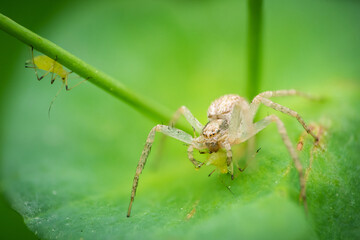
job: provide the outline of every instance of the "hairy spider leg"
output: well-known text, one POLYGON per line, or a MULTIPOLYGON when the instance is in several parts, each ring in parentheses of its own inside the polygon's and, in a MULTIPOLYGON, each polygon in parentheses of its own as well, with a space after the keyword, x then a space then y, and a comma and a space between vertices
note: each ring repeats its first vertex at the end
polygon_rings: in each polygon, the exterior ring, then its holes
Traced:
MULTIPOLYGON (((309 164, 305 172, 305 181, 307 181, 310 171, 311 171, 314 159, 314 155, 315 155, 317 150, 325 151, 324 150, 322 144, 321 145, 325 129, 323 126, 315 124, 310 124, 309 126, 313 132, 314 130, 315 134, 316 132, 319 139, 319 144, 317 145, 312 146, 311 150, 310 151, 309 164)), ((304 140, 307 135, 307 133, 306 131, 302 131, 304 132, 300 135, 299 140, 297 146, 297 150, 302 152, 304 144, 304 140)))
POLYGON ((261 103, 275 110, 296 118, 298 121, 303 127, 303 128, 314 138, 316 145, 319 139, 318 138, 313 132, 306 124, 300 115, 296 112, 286 107, 276 103, 268 99, 268 98, 272 97, 287 96, 291 96, 296 95, 314 100, 318 98, 316 98, 304 93, 294 90, 280 90, 276 91, 269 91, 261 93, 254 98, 250 106, 250 109, 253 119, 260 104, 261 103))
MULTIPOLYGON (((276 122, 279 132, 292 158, 299 175, 300 183, 300 194, 299 198, 303 201, 305 210, 307 211, 306 193, 305 184, 306 184, 302 167, 300 160, 296 153, 286 132, 286 130, 281 120, 275 115, 271 115, 258 122, 252 124, 253 128, 249 128, 249 126, 241 125, 238 129, 239 131, 236 136, 232 135, 232 139, 236 139, 237 142, 243 142, 247 140, 255 135, 269 124, 272 122, 276 122)), ((280 90, 276 91, 269 91, 261 93, 254 98, 250 105, 249 111, 244 113, 250 117, 252 123, 260 104, 261 103, 278 111, 296 118, 306 131, 308 133, 315 139, 315 145, 318 141, 318 138, 305 123, 304 121, 298 113, 290 109, 279 104, 275 103, 268 99, 268 98, 272 97, 289 96, 297 95, 303 97, 311 99, 317 99, 307 94, 294 90, 280 90)), ((236 113, 233 117, 237 117, 236 113)), ((232 129, 236 129, 235 127, 232 129)))
MULTIPOLYGON (((174 127, 176 126, 176 124, 181 116, 182 115, 184 116, 187 121, 198 134, 201 134, 202 130, 204 127, 193 115, 189 109, 185 106, 181 106, 173 115, 169 123, 169 126, 174 127)), ((158 145, 158 149, 156 154, 157 164, 155 165, 159 165, 159 164, 164 147, 165 143, 166 135, 163 135, 160 140, 158 145)))
MULTIPOLYGON (((252 137, 247 137, 254 134, 252 119, 250 113, 250 107, 249 103, 245 100, 241 99, 234 106, 231 116, 229 127, 229 141, 231 145, 235 145, 245 141, 247 141, 247 151, 246 156, 247 162, 246 166, 247 166, 252 159, 254 159, 256 154, 253 153, 255 148, 255 139, 252 137)), ((235 164, 239 171, 244 171, 246 167, 243 169, 239 167, 237 162, 235 160, 235 164)))
POLYGON ((253 130, 253 125, 252 120, 253 120, 250 116, 250 105, 244 100, 240 101, 238 101, 234 106, 231 116, 229 127, 229 142, 233 145, 243 142, 249 138, 247 136, 252 134, 253 130))
POLYGON ((197 169, 201 167, 204 163, 198 161, 194 159, 193 153, 194 147, 191 145, 190 144, 187 151, 189 160, 190 160, 197 169))
POLYGON ((191 145, 193 140, 192 136, 178 129, 174 128, 164 125, 155 125, 157 126, 153 127, 149 134, 147 138, 146 143, 137 166, 136 171, 133 182, 131 197, 131 198, 128 210, 127 217, 130 217, 132 205, 136 194, 136 190, 138 185, 139 177, 146 163, 146 161, 149 155, 152 145, 154 141, 156 132, 160 132, 168 136, 172 137, 185 143, 191 145))
MULTIPOLYGON (((247 101, 241 98, 234 106, 231 115, 229 126, 229 145, 226 143, 225 148, 227 151, 227 163, 232 179, 234 178, 232 158, 231 145, 240 144, 238 143, 244 142, 244 138, 252 132, 253 132, 253 127, 252 120, 249 115, 250 107, 247 101)), ((248 144, 247 155, 249 157, 253 147, 254 143, 253 142, 250 144, 248 144)), ((241 171, 239 167, 237 161, 235 164, 240 171, 241 171)))
POLYGON ((181 106, 174 114, 169 124, 169 125, 174 127, 175 125, 178 121, 181 115, 183 115, 185 118, 196 131, 200 135, 204 127, 193 115, 187 107, 183 106, 181 106))
POLYGON ((226 161, 228 169, 231 175, 231 178, 233 181, 234 177, 233 165, 232 154, 231 146, 227 141, 224 146, 226 151, 226 157, 227 157, 226 161))
POLYGON ((303 201, 304 206, 306 213, 307 211, 306 190, 306 184, 304 176, 303 168, 299 158, 290 140, 286 131, 286 129, 282 121, 275 115, 271 115, 255 123, 254 126, 257 133, 267 127, 270 123, 275 122, 277 126, 279 133, 280 134, 285 145, 293 160, 295 167, 297 170, 299 175, 300 185, 300 195, 299 197, 301 201, 303 201))

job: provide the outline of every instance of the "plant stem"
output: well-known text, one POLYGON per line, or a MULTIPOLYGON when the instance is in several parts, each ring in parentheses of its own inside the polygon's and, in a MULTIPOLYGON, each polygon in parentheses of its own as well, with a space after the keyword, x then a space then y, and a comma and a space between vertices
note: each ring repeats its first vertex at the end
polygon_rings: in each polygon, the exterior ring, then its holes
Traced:
POLYGON ((262 42, 262 12, 263 0, 248 0, 248 9, 247 42, 247 65, 248 63, 247 72, 247 96, 250 100, 259 93, 260 89, 261 68, 262 42))
POLYGON ((155 121, 166 123, 170 121, 171 115, 169 110, 162 106, 139 96, 130 90, 110 76, 100 71, 48 40, 36 34, 22 26, 0 13, 0 29, 1 29, 19 40, 41 52, 53 59, 56 58, 59 63, 66 67, 85 79, 106 91, 117 98, 127 103, 141 113, 155 121))

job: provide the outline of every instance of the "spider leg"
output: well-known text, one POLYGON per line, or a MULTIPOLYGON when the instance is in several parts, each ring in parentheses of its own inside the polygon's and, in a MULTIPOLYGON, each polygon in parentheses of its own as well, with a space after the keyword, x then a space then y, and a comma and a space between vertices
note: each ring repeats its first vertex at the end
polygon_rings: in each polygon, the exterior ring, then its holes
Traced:
POLYGON ((260 99, 263 98, 279 97, 288 96, 298 96, 310 99, 311 100, 319 100, 319 98, 306 93, 301 92, 293 89, 289 90, 284 90, 270 91, 266 91, 261 93, 254 97, 254 98, 251 103, 251 112, 254 118, 254 116, 261 102, 260 99))
POLYGON ((295 90, 280 90, 278 91, 272 91, 264 92, 256 96, 253 100, 250 106, 250 110, 253 118, 255 115, 256 111, 261 103, 275 110, 296 118, 306 131, 309 134, 315 139, 315 143, 317 143, 319 139, 307 125, 302 118, 298 113, 286 107, 276 103, 268 99, 269 97, 282 96, 287 96, 296 95, 312 99, 315 99, 309 95, 306 94, 295 90))
MULTIPOLYGON (((204 126, 195 118, 187 107, 183 106, 181 106, 174 114, 172 117, 172 118, 169 123, 169 126, 174 127, 178 121, 181 115, 183 115, 185 118, 190 124, 194 130, 194 134, 195 136, 195 131, 199 134, 201 133, 204 126)), ((158 162, 160 161, 165 142, 166 136, 167 135, 163 135, 160 140, 158 148, 156 155, 157 155, 158 162)))
MULTIPOLYGON (((305 131, 303 131, 300 136, 297 144, 297 147, 296 147, 298 151, 302 151, 304 145, 304 141, 307 135, 307 132, 305 131)), ((314 124, 309 124, 309 127, 313 132, 315 128, 314 124)))
POLYGON ((204 127, 192 114, 188 108, 184 106, 181 106, 174 114, 169 124, 171 126, 175 126, 175 125, 182 114, 185 118, 196 131, 197 133, 201 133, 204 127))
MULTIPOLYGON (((323 147, 321 146, 322 140, 324 133, 325 130, 323 126, 314 124, 313 123, 310 127, 317 135, 319 139, 319 145, 313 145, 310 151, 309 164, 305 172, 305 180, 307 181, 310 171, 311 171, 314 159, 314 155, 316 154, 318 150, 320 150, 324 151, 323 147)), ((301 151, 304 145, 304 140, 306 136, 306 131, 304 131, 301 135, 299 139, 299 141, 297 145, 297 150, 300 151, 301 151)))
POLYGON ((306 213, 307 211, 306 190, 306 180, 305 180, 303 168, 299 158, 289 138, 284 125, 282 121, 275 115, 271 115, 269 116, 264 118, 264 119, 257 122, 253 125, 257 133, 258 132, 262 130, 270 124, 270 123, 275 122, 277 126, 279 133, 293 160, 295 167, 297 170, 299 175, 300 187, 300 192, 299 199, 303 202, 306 213))
POLYGON ((156 125, 150 132, 147 138, 146 143, 137 166, 136 171, 133 182, 132 190, 131 195, 131 199, 129 205, 127 216, 128 217, 130 216, 132 205, 135 197, 136 191, 138 185, 139 177, 146 163, 146 161, 149 155, 152 145, 154 141, 156 132, 160 132, 164 134, 179 140, 187 144, 191 144, 193 139, 190 135, 178 129, 163 125, 156 125))
MULTIPOLYGON (((232 145, 242 142, 242 139, 251 133, 254 132, 253 127, 252 120, 249 113, 250 109, 250 105, 245 100, 239 100, 234 106, 231 115, 229 126, 229 135, 228 140, 231 146, 232 145)), ((232 178, 233 180, 233 165, 231 147, 225 145, 225 149, 227 150, 227 164, 231 173, 232 178)), ((248 160, 251 152, 252 152, 255 144, 253 137, 249 143, 248 141, 247 150, 248 160)), ((239 167, 237 162, 235 162, 236 167, 241 171, 244 171, 239 167)))
POLYGON ((234 178, 233 163, 232 154, 231 145, 229 143, 225 143, 224 147, 225 147, 227 159, 226 161, 228 168, 229 171, 231 175, 231 179, 233 180, 234 178))
POLYGON ((234 106, 231 114, 231 118, 229 124, 229 141, 231 145, 238 144, 241 137, 248 132, 249 132, 252 126, 252 120, 249 113, 250 108, 249 104, 245 101, 238 101, 234 106))
POLYGON ((193 154, 193 149, 194 149, 192 145, 189 145, 188 150, 188 157, 189 159, 197 169, 201 167, 203 164, 203 163, 198 161, 194 159, 193 154))

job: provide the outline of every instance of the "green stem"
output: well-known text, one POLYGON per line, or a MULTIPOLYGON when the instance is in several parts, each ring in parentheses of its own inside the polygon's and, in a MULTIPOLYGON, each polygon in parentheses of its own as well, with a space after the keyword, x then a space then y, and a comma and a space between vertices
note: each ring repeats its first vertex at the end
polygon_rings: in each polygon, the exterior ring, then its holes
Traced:
POLYGON ((263 0, 248 0, 248 15, 247 38, 247 62, 248 66, 247 71, 247 96, 250 100, 259 93, 260 89, 261 67, 262 43, 262 12, 263 0))
POLYGON ((0 13, 0 29, 1 29, 19 40, 41 52, 53 59, 56 58, 59 63, 96 85, 117 98, 125 102, 143 114, 155 121, 165 123, 169 122, 171 115, 169 110, 160 105, 143 98, 128 89, 122 84, 110 76, 100 71, 48 40, 36 34, 22 26, 0 13))

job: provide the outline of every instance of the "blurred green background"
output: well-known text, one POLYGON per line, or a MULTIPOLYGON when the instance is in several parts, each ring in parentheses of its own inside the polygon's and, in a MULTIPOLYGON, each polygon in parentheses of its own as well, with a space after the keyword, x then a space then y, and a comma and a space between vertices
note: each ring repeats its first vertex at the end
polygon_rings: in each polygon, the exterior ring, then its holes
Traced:
MULTIPOLYGON (((88 82, 69 92, 62 92, 53 105, 51 120, 47 116, 47 109, 60 84, 50 85, 48 78, 38 82, 32 70, 24 68, 24 62, 30 58, 29 47, 0 31, 1 116, 1 190, 4 194, 1 198, 1 239, 36 239, 35 235, 26 228, 22 218, 9 205, 21 213, 29 227, 38 237, 48 239, 64 239, 173 238, 233 238, 262 239, 266 238, 287 239, 317 238, 324 239, 355 239, 360 237, 358 175, 359 123, 360 29, 360 3, 356 1, 268 1, 264 2, 263 77, 261 90, 296 89, 327 97, 326 103, 315 103, 300 99, 287 98, 278 102, 297 109, 307 122, 319 122, 330 129, 325 143, 328 151, 317 155, 308 183, 309 218, 305 216, 297 204, 298 184, 295 169, 285 175, 290 159, 274 125, 260 134, 257 145, 262 148, 254 165, 232 182, 227 175, 207 177, 212 168, 207 167, 195 172, 186 157, 186 147, 174 140, 167 140, 162 158, 156 158, 157 142, 141 177, 131 219, 125 218, 135 168, 149 130, 155 124, 130 107, 108 95, 88 82), (191 220, 186 217, 195 207, 196 213, 191 220), (223 184, 231 185, 233 196, 223 184)), ((46 1, 2 2, 0 12, 114 77, 139 94, 162 103, 174 111, 181 105, 187 106, 200 121, 205 124, 207 108, 211 101, 224 94, 233 93, 245 96, 246 60, 246 1, 141 1, 73 2, 63 1, 53 6, 46 1)), ((295 120, 278 114, 285 122, 291 139, 295 142, 303 130, 295 120)), ((311 140, 309 139, 301 157, 304 164, 308 164, 311 140)), ((274 112, 264 108, 258 118, 274 112)), ((73 74, 70 85, 80 80, 73 74)))
MULTIPOLYGON (((62 1, 62 4, 56 5, 49 5, 47 1, 42 0, 33 2, 25 1, 2 1, 0 8, 0 12, 13 19, 24 24, 35 32, 48 25, 48 20, 60 13, 67 7, 70 1, 62 1)), ((6 102, 9 97, 8 91, 11 85, 11 81, 8 81, 18 66, 19 60, 19 54, 24 51, 24 44, 11 37, 2 31, 0 31, 0 73, 2 77, 2 86, 0 87, 1 103, 1 115, 5 115, 3 106, 6 105, 6 102)), ((38 239, 25 225, 21 216, 11 208, 7 200, 3 194, 3 171, 1 166, 0 206, 1 217, 0 222, 0 239, 38 239)), ((4 130, 3 119, 1 116, 1 129, 0 131, 1 135, 0 141, 1 147, 4 140, 3 134, 4 130)), ((3 147, 0 150, 2 156, 3 156, 3 147)))

